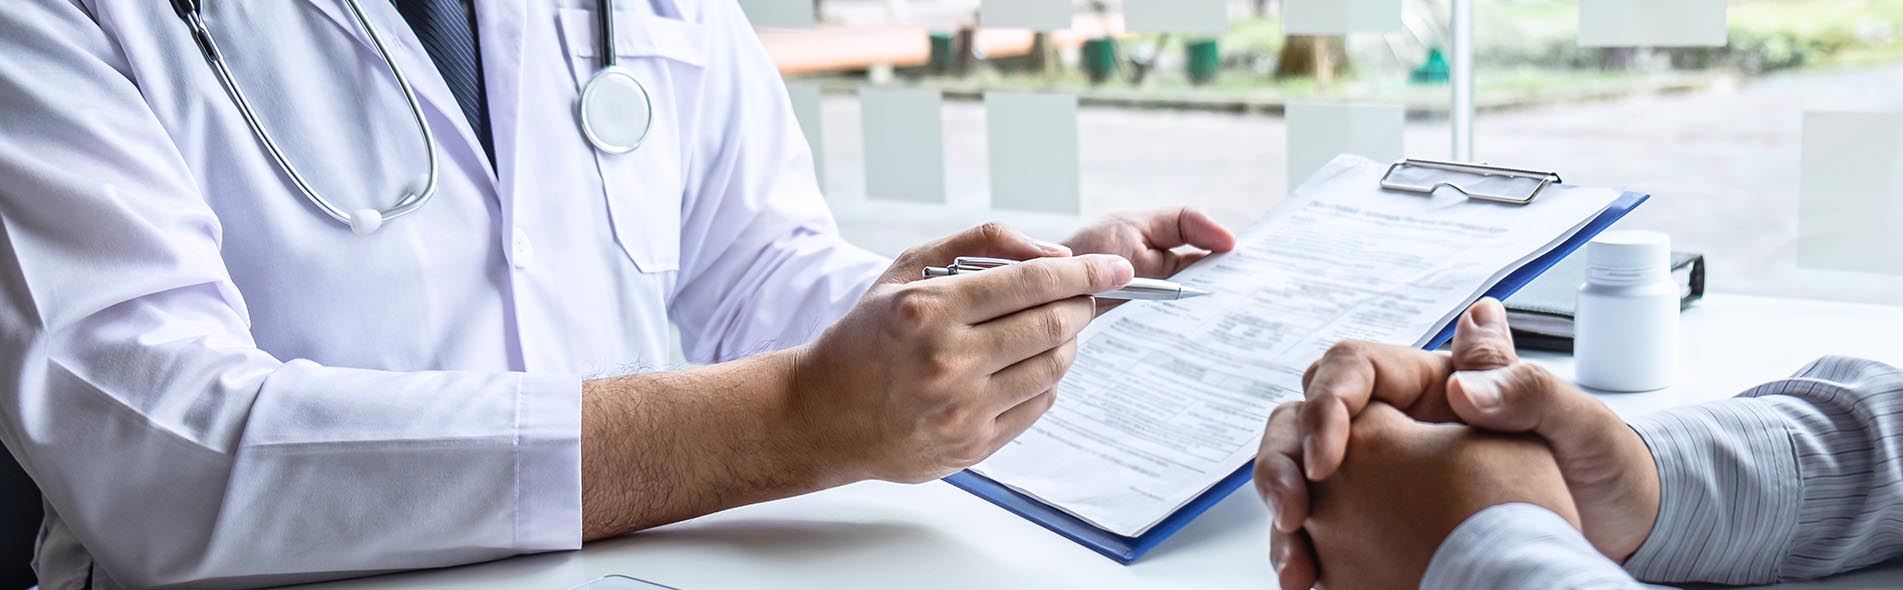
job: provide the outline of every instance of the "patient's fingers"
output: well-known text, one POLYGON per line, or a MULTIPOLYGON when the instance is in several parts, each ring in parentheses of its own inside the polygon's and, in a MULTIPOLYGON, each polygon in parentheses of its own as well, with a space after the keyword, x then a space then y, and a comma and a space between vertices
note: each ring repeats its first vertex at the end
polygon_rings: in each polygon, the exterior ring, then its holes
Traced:
POLYGON ((1308 478, 1313 481, 1324 479, 1338 468, 1345 455, 1350 423, 1371 401, 1381 401, 1414 413, 1417 406, 1424 410, 1444 407, 1443 386, 1453 368, 1450 356, 1411 348, 1345 340, 1333 346, 1304 376, 1306 404, 1299 419, 1304 448, 1301 460, 1308 478))
POLYGON ((1503 304, 1495 298, 1483 298, 1470 307, 1459 319, 1452 343, 1452 355, 1455 369, 1461 371, 1489 370, 1515 364, 1518 360, 1503 304))
POLYGON ((1319 572, 1312 546, 1305 533, 1299 531, 1291 533, 1279 531, 1271 531, 1271 559, 1281 590, 1310 590, 1319 580, 1319 572))
POLYGON ((1272 413, 1256 461, 1254 475, 1257 488, 1273 514, 1275 529, 1282 531, 1299 530, 1308 515, 1308 492, 1299 457, 1301 450, 1299 427, 1296 422, 1303 402, 1289 402, 1277 407, 1272 413))
POLYGON ((1271 560, 1282 590, 1308 590, 1317 582, 1318 567, 1305 532, 1300 530, 1309 512, 1308 486, 1300 463, 1301 437, 1298 421, 1305 402, 1283 403, 1271 413, 1255 465, 1254 475, 1257 488, 1268 505, 1275 522, 1271 532, 1271 560))
POLYGON ((1501 432, 1532 432, 1545 439, 1559 458, 1574 457, 1605 451, 1608 432, 1625 430, 1625 422, 1603 402, 1581 391, 1541 366, 1530 363, 1519 363, 1508 367, 1483 371, 1461 371, 1451 379, 1449 399, 1461 417, 1475 427, 1501 432))

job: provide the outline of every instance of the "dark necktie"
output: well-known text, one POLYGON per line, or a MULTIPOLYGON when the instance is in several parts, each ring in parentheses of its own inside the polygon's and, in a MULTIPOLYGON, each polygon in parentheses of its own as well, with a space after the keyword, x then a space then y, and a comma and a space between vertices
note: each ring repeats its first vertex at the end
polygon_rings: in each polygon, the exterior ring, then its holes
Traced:
POLYGON ((410 25, 437 67, 481 143, 486 156, 494 163, 494 159, 476 28, 475 13, 470 0, 395 0, 398 10, 410 25))

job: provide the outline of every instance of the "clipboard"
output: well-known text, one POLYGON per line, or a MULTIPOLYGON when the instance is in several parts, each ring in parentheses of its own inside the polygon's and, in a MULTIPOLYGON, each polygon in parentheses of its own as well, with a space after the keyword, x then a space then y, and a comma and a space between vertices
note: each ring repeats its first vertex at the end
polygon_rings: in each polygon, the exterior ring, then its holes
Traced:
MULTIPOLYGON (((1079 518, 967 469, 946 477, 944 481, 1127 566, 1137 561, 1249 481, 1252 477, 1253 461, 1229 474, 1140 536, 1130 537, 1107 532, 1079 518)), ((1533 202, 1549 185, 1562 183, 1557 173, 1443 161, 1408 159, 1395 162, 1381 180, 1383 189, 1428 194, 1447 186, 1475 199, 1521 205, 1533 202)), ((1572 236, 1547 253, 1514 270, 1485 292, 1485 296, 1506 299, 1649 199, 1649 194, 1626 192, 1572 236)), ((1457 322, 1451 322, 1423 348, 1436 350, 1451 340, 1457 322)))
POLYGON ((1424 159, 1403 159, 1392 164, 1379 182, 1381 187, 1388 190, 1411 192, 1430 195, 1439 188, 1448 188, 1476 200, 1519 205, 1531 204, 1548 186, 1564 182, 1560 176, 1554 172, 1424 159))

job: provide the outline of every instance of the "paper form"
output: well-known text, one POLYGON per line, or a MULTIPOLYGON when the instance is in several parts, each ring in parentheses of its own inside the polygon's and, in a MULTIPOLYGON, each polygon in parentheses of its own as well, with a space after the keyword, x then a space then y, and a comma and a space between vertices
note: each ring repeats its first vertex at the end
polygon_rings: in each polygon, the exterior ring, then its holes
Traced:
POLYGON ((1347 154, 1328 164, 1290 198, 1242 234, 1237 251, 1207 259, 1173 278, 1178 282, 1212 291, 1215 296, 1181 301, 1126 304, 1099 319, 1082 334, 1079 357, 1060 386, 1057 403, 1034 427, 972 470, 1119 535, 1138 536, 1254 457, 1267 416, 1276 404, 1301 398, 1300 379, 1305 368, 1337 340, 1352 339, 1417 346, 1425 343, 1503 276, 1558 246, 1617 199, 1620 191, 1557 185, 1526 206, 1469 201, 1457 195, 1430 196, 1380 190, 1377 183, 1387 165, 1347 154))

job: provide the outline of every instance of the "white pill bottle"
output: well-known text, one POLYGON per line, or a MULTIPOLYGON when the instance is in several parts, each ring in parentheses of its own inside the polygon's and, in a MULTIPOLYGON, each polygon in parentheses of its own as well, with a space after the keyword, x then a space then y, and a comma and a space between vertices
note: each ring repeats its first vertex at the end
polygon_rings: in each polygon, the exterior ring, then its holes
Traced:
POLYGON ((1611 392, 1642 392, 1666 388, 1672 385, 1679 360, 1680 292, 1670 272, 1671 242, 1666 234, 1649 231, 1610 231, 1597 236, 1587 247, 1587 268, 1585 281, 1578 291, 1575 314, 1575 363, 1577 383, 1584 387, 1611 392))

